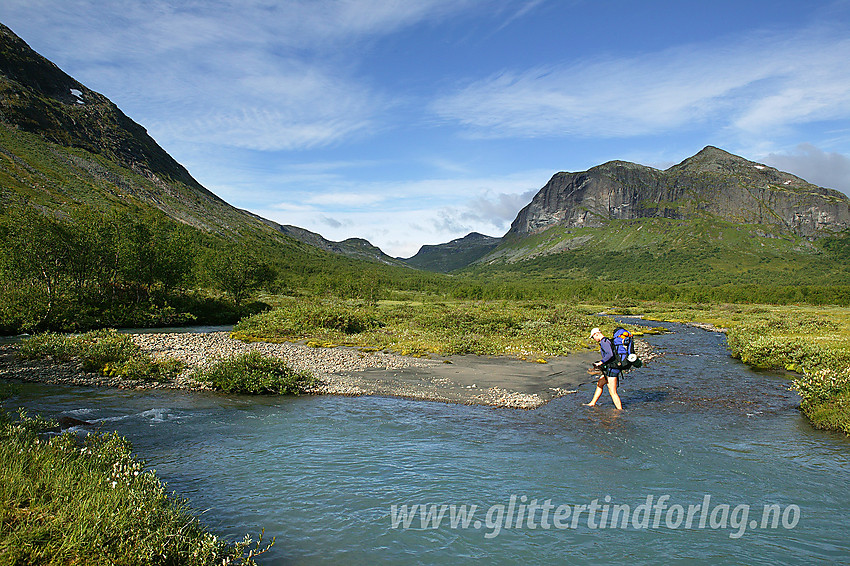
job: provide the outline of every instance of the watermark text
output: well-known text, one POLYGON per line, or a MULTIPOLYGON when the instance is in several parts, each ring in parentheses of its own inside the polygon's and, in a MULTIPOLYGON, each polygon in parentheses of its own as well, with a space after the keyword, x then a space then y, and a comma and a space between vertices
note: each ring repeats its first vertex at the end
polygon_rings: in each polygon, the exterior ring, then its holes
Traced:
POLYGON ((440 528, 459 529, 472 529, 484 531, 484 538, 491 539, 510 529, 613 529, 729 529, 729 537, 735 539, 742 537, 748 530, 769 529, 793 529, 800 521, 801 511, 798 505, 765 504, 757 507, 745 504, 712 503, 712 495, 706 495, 697 503, 682 504, 672 502, 669 495, 647 495, 646 499, 637 504, 615 503, 610 496, 594 499, 585 504, 554 504, 551 499, 531 499, 527 496, 511 495, 508 504, 495 504, 485 508, 474 504, 412 504, 392 505, 390 511, 391 529, 435 530, 440 528))

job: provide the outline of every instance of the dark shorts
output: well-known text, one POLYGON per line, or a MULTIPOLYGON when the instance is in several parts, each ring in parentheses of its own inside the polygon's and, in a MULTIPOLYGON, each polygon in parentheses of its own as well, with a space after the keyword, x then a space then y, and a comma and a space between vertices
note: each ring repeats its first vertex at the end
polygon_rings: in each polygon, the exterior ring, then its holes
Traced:
MULTIPOLYGON (((610 377, 604 374, 598 379, 597 383, 597 387, 602 388, 607 382, 608 384, 608 377, 610 377)), ((609 376, 612 377, 616 378, 620 377, 616 375, 614 376, 609 376)))

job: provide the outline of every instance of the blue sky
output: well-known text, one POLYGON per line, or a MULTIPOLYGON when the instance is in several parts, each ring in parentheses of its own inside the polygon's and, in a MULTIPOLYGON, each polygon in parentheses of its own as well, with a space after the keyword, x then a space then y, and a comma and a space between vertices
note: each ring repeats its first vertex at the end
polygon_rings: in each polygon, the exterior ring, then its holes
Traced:
POLYGON ((335 240, 362 236, 394 256, 411 257, 422 244, 442 243, 474 231, 502 236, 518 212, 556 171, 581 171, 616 158, 666 169, 710 144, 793 173, 817 184, 850 193, 850 1, 735 1, 373 0, 2 0, 0 21, 83 84, 109 97, 208 188, 232 204, 284 224, 294 224, 335 240))

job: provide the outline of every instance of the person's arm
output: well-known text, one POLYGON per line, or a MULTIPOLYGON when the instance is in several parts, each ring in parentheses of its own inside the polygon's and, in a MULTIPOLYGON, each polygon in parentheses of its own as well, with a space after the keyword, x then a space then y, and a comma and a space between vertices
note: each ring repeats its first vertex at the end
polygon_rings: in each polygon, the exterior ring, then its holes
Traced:
POLYGON ((600 345, 602 354, 602 358, 601 362, 604 364, 610 361, 614 358, 613 345, 610 339, 604 338, 600 341, 600 345))

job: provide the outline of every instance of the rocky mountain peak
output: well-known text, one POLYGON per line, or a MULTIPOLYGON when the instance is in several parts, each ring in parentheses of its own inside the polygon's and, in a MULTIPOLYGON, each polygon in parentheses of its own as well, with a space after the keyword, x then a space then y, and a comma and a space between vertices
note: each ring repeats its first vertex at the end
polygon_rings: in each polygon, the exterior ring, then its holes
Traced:
POLYGON ((735 168, 755 164, 743 158, 716 147, 708 145, 696 154, 671 167, 668 171, 716 172, 728 171, 735 168))
POLYGON ((815 186, 795 176, 732 154, 713 146, 707 148, 664 171, 629 162, 614 161, 577 173, 557 172, 518 215, 506 236, 509 240, 540 232, 556 225, 567 227, 598 227, 613 219, 661 218, 681 219, 692 218, 715 218, 733 223, 766 225, 801 236, 810 237, 850 228, 850 199, 838 191, 815 186))
POLYGON ((0 72, 10 80, 33 92, 53 99, 66 104, 79 104, 84 103, 85 97, 93 94, 86 87, 61 70, 58 66, 33 51, 30 46, 4 25, 0 23, 0 72))

